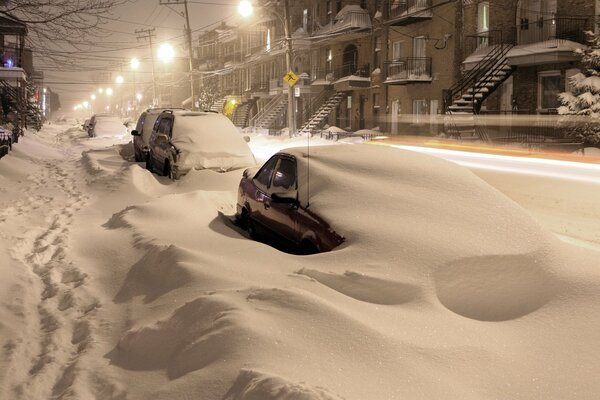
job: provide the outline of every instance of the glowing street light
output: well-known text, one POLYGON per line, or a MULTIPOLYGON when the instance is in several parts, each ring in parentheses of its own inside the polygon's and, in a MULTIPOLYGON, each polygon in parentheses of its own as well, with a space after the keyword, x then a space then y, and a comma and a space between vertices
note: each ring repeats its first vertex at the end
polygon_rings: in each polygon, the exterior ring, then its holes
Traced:
POLYGON ((132 58, 130 62, 130 66, 132 70, 137 70, 139 68, 140 64, 140 63, 139 59, 135 58, 132 58))
POLYGON ((141 93, 137 93, 136 96, 137 101, 139 102, 141 101, 143 97, 141 93))
POLYGON ((90 97, 90 98, 92 101, 96 100, 96 95, 94 94, 93 93, 90 97))
POLYGON ((113 89, 111 88, 107 88, 106 91, 106 95, 108 96, 112 96, 113 92, 113 89))
POLYGON ((238 8, 238 12, 241 16, 246 18, 247 17, 251 16, 253 13, 253 8, 252 3, 248 0, 243 0, 239 3, 238 8))
POLYGON ((125 81, 124 80, 123 76, 119 75, 118 75, 115 80, 117 84, 121 84, 125 81))
POLYGON ((84 101, 82 104, 85 109, 89 108, 89 103, 88 101, 84 101))
POLYGON ((104 89, 103 88, 99 88, 98 91, 98 93, 102 94, 104 91, 104 89))
POLYGON ((175 55, 175 53, 174 49, 171 45, 167 43, 162 43, 164 44, 161 44, 158 50, 158 55, 159 59, 165 63, 168 63, 172 61, 175 55))

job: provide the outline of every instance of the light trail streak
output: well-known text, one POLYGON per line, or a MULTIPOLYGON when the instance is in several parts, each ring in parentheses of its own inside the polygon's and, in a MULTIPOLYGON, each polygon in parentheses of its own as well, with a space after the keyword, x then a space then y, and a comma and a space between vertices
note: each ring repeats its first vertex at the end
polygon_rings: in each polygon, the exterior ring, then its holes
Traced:
POLYGON ((539 176, 560 179, 596 184, 600 184, 600 165, 568 161, 521 157, 503 155, 487 154, 425 147, 380 143, 379 144, 401 149, 409 150, 442 158, 468 168, 488 170, 510 173, 539 176))

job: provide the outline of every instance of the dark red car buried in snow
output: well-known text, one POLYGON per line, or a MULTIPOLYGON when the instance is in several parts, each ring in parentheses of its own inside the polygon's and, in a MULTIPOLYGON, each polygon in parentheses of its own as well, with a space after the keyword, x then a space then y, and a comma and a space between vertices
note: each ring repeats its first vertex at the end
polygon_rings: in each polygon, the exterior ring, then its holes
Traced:
POLYGON ((308 208, 307 200, 303 200, 298 196, 299 188, 307 187, 305 174, 299 172, 298 161, 302 154, 293 152, 279 152, 273 156, 259 169, 246 169, 239 185, 236 216, 240 226, 248 231, 253 238, 259 235, 273 235, 294 247, 301 254, 312 254, 331 250, 343 242, 344 238, 331 229, 330 225, 318 215, 308 208))

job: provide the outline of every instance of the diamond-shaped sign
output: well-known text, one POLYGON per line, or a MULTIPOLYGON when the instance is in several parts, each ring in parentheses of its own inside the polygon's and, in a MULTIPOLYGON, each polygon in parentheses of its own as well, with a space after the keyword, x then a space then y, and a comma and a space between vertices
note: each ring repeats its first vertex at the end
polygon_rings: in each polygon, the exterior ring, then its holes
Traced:
POLYGON ((283 78, 284 82, 285 82, 291 87, 292 87, 298 82, 299 78, 293 71, 289 71, 283 78))

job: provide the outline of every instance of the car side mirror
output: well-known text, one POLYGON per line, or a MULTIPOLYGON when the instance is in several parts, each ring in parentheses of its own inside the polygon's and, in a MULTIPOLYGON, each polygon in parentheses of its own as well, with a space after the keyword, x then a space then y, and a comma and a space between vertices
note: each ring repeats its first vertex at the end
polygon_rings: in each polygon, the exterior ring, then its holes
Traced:
POLYGON ((141 136, 139 131, 135 130, 132 130, 131 133, 132 136, 141 136))
POLYGON ((156 138, 156 143, 160 145, 168 144, 169 143, 169 139, 167 135, 165 134, 158 134, 156 138))
POLYGON ((295 191, 291 191, 287 192, 283 192, 273 193, 271 197, 272 202, 277 203, 288 204, 291 206, 295 206, 297 207, 299 203, 297 197, 297 192, 295 191))

